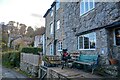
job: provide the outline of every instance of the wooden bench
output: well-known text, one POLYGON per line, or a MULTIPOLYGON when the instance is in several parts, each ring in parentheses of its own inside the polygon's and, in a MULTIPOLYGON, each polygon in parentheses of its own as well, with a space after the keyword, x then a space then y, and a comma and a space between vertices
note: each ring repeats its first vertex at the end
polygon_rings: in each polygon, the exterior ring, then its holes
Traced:
POLYGON ((98 63, 98 55, 86 55, 82 54, 80 55, 79 55, 78 59, 74 61, 73 62, 73 63, 78 64, 80 64, 81 66, 81 64, 85 66, 86 65, 93 67, 92 68, 92 75, 94 71, 94 70, 96 67, 98 63))
POLYGON ((46 58, 46 60, 44 60, 45 64, 45 66, 49 67, 56 66, 60 65, 61 63, 61 57, 56 55, 47 55, 46 58))
POLYGON ((63 61, 61 61, 62 65, 62 70, 65 66, 68 67, 72 68, 73 66, 73 61, 74 61, 79 57, 79 53, 69 53, 71 58, 72 59, 68 59, 67 62, 63 61))

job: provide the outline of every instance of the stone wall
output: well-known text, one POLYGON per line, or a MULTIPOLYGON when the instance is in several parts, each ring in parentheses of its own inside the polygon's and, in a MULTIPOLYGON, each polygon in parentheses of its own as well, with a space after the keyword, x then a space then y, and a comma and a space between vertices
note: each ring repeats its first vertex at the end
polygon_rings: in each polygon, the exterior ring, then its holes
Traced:
POLYGON ((20 63, 20 68, 21 70, 26 72, 27 73, 35 77, 38 77, 39 73, 38 75, 39 67, 40 66, 36 66, 23 62, 20 63))
POLYGON ((39 55, 35 55, 28 53, 30 54, 26 53, 21 53, 20 65, 20 69, 23 71, 24 71, 29 74, 36 77, 38 76, 39 66, 41 63, 41 57, 39 55))
MULTIPOLYGON (((117 8, 118 4, 116 3, 96 3, 95 7, 96 8, 92 10, 85 14, 81 16, 80 15, 80 6, 79 8, 80 4, 78 3, 66 3, 64 7, 64 26, 65 26, 64 28, 66 35, 65 34, 66 38, 68 38, 70 41, 71 42, 76 42, 75 39, 76 41, 75 35, 76 33, 80 33, 86 31, 96 28, 101 27, 103 27, 116 21, 120 20, 120 14, 118 14, 116 13, 120 13, 117 11, 120 11, 118 7, 117 8), (74 33, 72 30, 72 28, 76 28, 77 31, 74 33), (118 17, 116 18, 114 19, 116 20, 111 21, 116 15, 118 17), (108 12, 112 14, 110 14, 106 13, 108 12), (116 14, 115 16, 112 15, 116 14), (116 11, 116 12, 114 11, 115 9, 116 11)), ((71 43, 72 44, 68 44, 68 46, 71 45, 75 45, 71 43)), ((67 41, 70 42, 66 39, 66 43, 67 41)))
MULTIPOLYGON (((77 52, 81 52, 83 54, 99 54, 100 56, 100 58, 99 63, 102 65, 109 65, 109 58, 108 56, 110 53, 109 49, 113 49, 112 50, 114 54, 115 58, 119 59, 120 62, 120 47, 114 45, 114 37, 113 33, 115 28, 108 29, 104 28, 105 26, 110 25, 115 22, 120 21, 120 2, 96 2, 95 4, 95 8, 91 10, 87 13, 81 16, 80 15, 80 2, 70 2, 65 3, 61 3, 61 7, 56 13, 56 22, 59 18, 61 21, 61 27, 60 29, 55 31, 56 37, 59 43, 60 39, 63 43, 63 48, 67 48, 69 53, 77 52), (91 32, 96 32, 96 49, 94 50, 78 50, 78 45, 77 40, 79 35, 78 35, 79 33, 88 32, 86 31, 91 32), (73 30, 74 28, 75 30, 75 31, 73 30), (76 35, 77 33, 77 37, 76 35)), ((46 17, 46 36, 50 37, 52 39, 50 39, 45 43, 47 43, 46 48, 47 54, 49 54, 49 43, 52 42, 53 42, 53 36, 50 36, 49 33, 50 29, 49 25, 53 18, 50 18, 50 12, 46 17)), ((56 53, 60 53, 57 51, 57 47, 56 49, 56 53)), ((110 67, 106 67, 107 69, 110 67)), ((114 70, 114 67, 113 68, 114 70)))

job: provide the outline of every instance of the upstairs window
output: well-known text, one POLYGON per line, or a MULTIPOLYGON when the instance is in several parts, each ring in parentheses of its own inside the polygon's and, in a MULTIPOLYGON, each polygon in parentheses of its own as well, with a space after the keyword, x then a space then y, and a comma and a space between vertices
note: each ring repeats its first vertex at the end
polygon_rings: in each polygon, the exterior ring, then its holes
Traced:
POLYGON ((53 34, 53 23, 51 23, 50 26, 50 34, 53 34))
POLYGON ((61 28, 60 27, 60 20, 58 20, 57 23, 57 29, 61 28))
POLYGON ((115 30, 115 42, 117 46, 120 46, 120 28, 116 29, 115 30))
POLYGON ((56 9, 57 11, 60 7, 60 0, 56 0, 56 9))
POLYGON ((96 33, 94 32, 91 33, 79 36, 78 39, 78 49, 83 50, 89 50, 97 48, 96 47, 96 33))
POLYGON ((86 13, 95 7, 95 3, 94 0, 81 0, 80 5, 80 16, 86 13))
POLYGON ((52 18, 53 15, 53 8, 52 7, 50 14, 52 18))
POLYGON ((58 45, 58 51, 62 51, 62 42, 59 42, 58 45))

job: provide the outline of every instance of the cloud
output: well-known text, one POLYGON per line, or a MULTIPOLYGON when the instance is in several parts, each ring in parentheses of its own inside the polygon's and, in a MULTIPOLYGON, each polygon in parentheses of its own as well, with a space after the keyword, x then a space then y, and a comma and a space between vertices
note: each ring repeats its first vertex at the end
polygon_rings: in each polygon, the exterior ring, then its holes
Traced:
POLYGON ((44 22, 45 23, 43 18, 42 16, 44 15, 48 8, 50 8, 51 5, 54 0, 5 0, 4 4, 0 4, 0 11, 1 9, 0 14, 0 22, 7 22, 11 20, 17 21, 23 23, 24 23, 29 26, 34 26, 32 27, 36 26, 40 26, 38 27, 43 26, 44 26, 44 22))

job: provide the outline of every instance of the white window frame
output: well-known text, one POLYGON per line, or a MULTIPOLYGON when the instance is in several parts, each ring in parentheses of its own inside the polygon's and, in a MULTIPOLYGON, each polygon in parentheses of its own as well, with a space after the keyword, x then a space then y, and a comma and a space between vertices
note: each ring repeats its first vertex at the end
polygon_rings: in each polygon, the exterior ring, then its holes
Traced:
POLYGON ((115 32, 116 29, 120 29, 120 28, 116 28, 113 30, 113 34, 114 38, 113 37, 114 41, 114 45, 120 47, 120 45, 117 45, 116 43, 116 39, 115 35, 116 37, 115 32))
POLYGON ((54 43, 50 44, 50 55, 54 55, 53 52, 53 44, 54 43))
POLYGON ((93 9, 95 8, 95 1, 94 0, 82 0, 80 2, 80 16, 81 16, 87 13, 93 9), (81 7, 82 9, 81 5, 82 1, 84 4, 84 13, 81 13, 81 7), (86 6, 85 8, 85 2, 87 1, 88 3, 88 9, 89 10, 85 11, 86 6), (90 8, 90 1, 93 1, 93 8, 90 8))
POLYGON ((62 48, 63 44, 64 43, 60 42, 58 44, 58 51, 62 51, 62 48))
MULTIPOLYGON (((84 35, 78 36, 78 50, 92 50, 96 50, 96 40, 95 43, 95 48, 93 49, 94 48, 90 48, 90 39, 89 42, 89 49, 84 49, 84 45, 85 47, 84 42, 84 37, 82 36, 87 35, 85 33, 84 35), (82 49, 80 49, 80 44, 79 39, 81 36, 83 37, 83 45, 82 49)), ((96 39, 96 33, 94 32, 90 32, 95 34, 95 41, 96 39)), ((90 34, 89 32, 88 34, 90 34)))
POLYGON ((50 34, 53 34, 54 32, 54 28, 53 25, 54 26, 52 21, 50 24, 50 34), (51 26, 51 25, 52 25, 53 26, 51 26))
POLYGON ((60 0, 56 0, 56 9, 57 11, 60 7, 60 0))
POLYGON ((57 21, 57 26, 56 30, 60 29, 60 20, 57 21))

